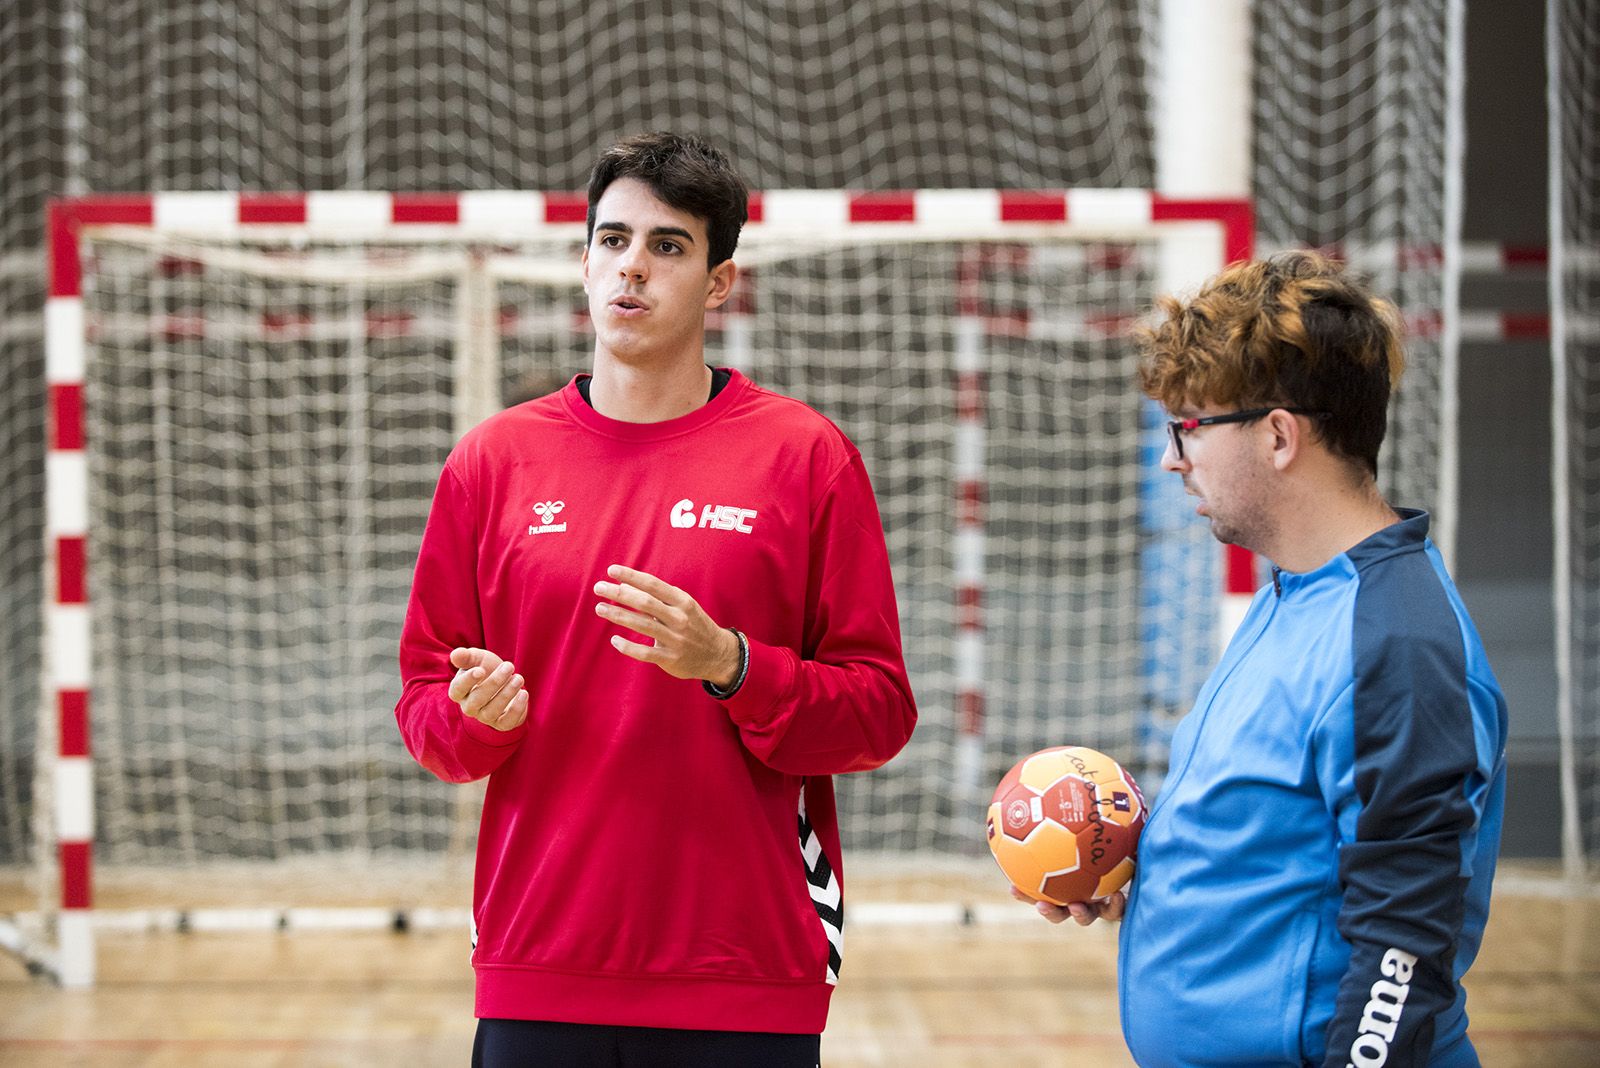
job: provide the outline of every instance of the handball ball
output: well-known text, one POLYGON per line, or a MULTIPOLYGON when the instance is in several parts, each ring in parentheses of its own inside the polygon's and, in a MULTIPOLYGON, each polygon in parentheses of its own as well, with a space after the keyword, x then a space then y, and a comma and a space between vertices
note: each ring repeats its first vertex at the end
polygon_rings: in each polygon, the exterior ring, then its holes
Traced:
POLYGON ((1044 749, 1023 759, 1000 781, 987 812, 988 845, 1002 870, 1014 886, 1033 898, 1060 905, 1103 900, 1125 885, 1134 874, 1136 847, 1146 818, 1144 799, 1132 777, 1117 762, 1093 749, 1071 746, 1044 749))

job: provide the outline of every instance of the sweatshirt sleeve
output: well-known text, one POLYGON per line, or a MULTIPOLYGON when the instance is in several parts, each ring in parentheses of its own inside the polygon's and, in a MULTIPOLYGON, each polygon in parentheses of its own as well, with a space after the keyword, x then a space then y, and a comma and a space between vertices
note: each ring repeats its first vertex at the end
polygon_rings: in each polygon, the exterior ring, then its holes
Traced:
POLYGON ((1473 800, 1486 794, 1479 788, 1472 703, 1458 623, 1436 582, 1393 583, 1383 596, 1358 597, 1355 624, 1353 714, 1344 727, 1354 759, 1342 776, 1339 874, 1343 892, 1337 927, 1352 949, 1349 965, 1341 981, 1327 1035, 1326 1067, 1385 1064, 1392 1068, 1429 1063, 1437 1018, 1457 998, 1453 959, 1464 921, 1471 843, 1481 815, 1473 800))
POLYGON ((504 733, 464 714, 446 691, 455 671, 448 658, 455 647, 482 647, 484 640, 476 572, 476 513, 470 493, 448 462, 440 477, 421 544, 399 647, 402 692, 394 713, 407 749, 422 766, 445 782, 468 782, 488 775, 513 752, 526 731, 525 724, 504 733))
POLYGON ((798 651, 748 636, 750 661, 745 683, 725 705, 749 750, 773 769, 795 775, 825 775, 873 769, 903 749, 915 725, 916 711, 904 664, 897 608, 881 519, 863 462, 853 447, 848 461, 813 506, 809 540, 804 647, 798 651))

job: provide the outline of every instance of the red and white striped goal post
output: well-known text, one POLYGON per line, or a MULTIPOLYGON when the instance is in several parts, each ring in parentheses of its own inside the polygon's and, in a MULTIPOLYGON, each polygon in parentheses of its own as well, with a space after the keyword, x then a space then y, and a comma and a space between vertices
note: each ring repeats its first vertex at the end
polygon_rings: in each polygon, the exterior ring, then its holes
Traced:
MULTIPOLYGON (((441 193, 330 192, 300 193, 193 192, 94 196, 53 200, 48 209, 46 542, 46 591, 42 730, 57 739, 52 797, 60 885, 55 945, 32 954, 67 987, 89 986, 94 978, 92 903, 94 818, 91 758, 91 653, 87 561, 90 529, 83 395, 88 347, 82 292, 84 235, 98 228, 127 227, 197 239, 265 232, 354 240, 421 239, 440 229, 463 241, 581 235, 588 208, 585 194, 496 191, 441 193)), ((1229 263, 1253 255, 1255 216, 1247 199, 1181 199, 1141 190, 1048 190, 928 190, 897 192, 778 190, 752 193, 746 234, 811 242, 847 234, 854 240, 984 239, 1002 243, 1042 234, 1110 241, 1184 230, 1205 236, 1162 266, 1163 289, 1194 285, 1229 263)), ((983 586, 984 410, 982 336, 996 325, 963 298, 958 333, 956 400, 957 466, 953 507, 957 516, 957 712, 968 775, 984 728, 981 646, 983 586)), ((1258 581, 1252 554, 1229 546, 1219 616, 1224 634, 1238 621, 1258 581)))

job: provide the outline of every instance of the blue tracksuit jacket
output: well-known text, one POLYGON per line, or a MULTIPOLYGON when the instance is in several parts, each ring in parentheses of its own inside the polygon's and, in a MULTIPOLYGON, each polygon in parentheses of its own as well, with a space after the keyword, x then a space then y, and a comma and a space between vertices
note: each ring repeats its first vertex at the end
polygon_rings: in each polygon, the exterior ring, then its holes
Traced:
POLYGON ((1460 979, 1474 958, 1484 929, 1500 833, 1505 777, 1506 706, 1476 632, 1427 533, 1427 514, 1402 510, 1402 519, 1309 574, 1279 572, 1260 592, 1175 737, 1170 768, 1139 845, 1139 866, 1120 936, 1121 1022, 1129 1048, 1141 1066, 1342 1066, 1475 1065, 1460 979))

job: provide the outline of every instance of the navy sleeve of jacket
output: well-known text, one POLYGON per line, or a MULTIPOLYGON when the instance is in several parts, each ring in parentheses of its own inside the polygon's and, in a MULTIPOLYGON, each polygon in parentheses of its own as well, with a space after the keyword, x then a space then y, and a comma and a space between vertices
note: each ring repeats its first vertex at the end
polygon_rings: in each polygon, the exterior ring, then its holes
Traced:
POLYGON ((1425 553, 1413 552, 1371 561, 1364 568, 1354 616, 1354 787, 1359 803, 1355 840, 1342 843, 1339 868, 1343 898, 1337 926, 1353 950, 1327 1033, 1326 1066, 1426 1065, 1432 1049, 1435 1017, 1455 1001, 1454 955, 1464 916, 1463 843, 1478 821, 1469 793, 1476 768, 1474 733, 1461 624, 1425 553))

